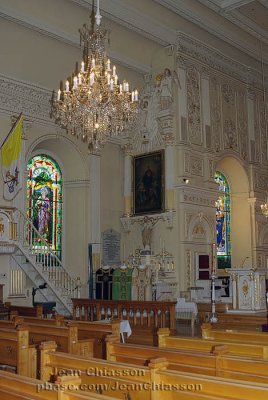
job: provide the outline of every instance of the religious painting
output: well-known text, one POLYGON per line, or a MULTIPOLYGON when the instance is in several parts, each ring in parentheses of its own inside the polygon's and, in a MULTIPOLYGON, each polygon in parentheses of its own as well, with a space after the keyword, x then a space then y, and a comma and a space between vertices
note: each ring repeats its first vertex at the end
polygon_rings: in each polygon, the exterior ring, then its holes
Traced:
POLYGON ((50 246, 57 256, 61 259, 61 243, 62 221, 62 175, 58 164, 51 158, 45 155, 38 155, 29 160, 27 167, 28 176, 27 183, 27 216, 32 222, 35 228, 38 233, 32 238, 28 238, 34 246, 37 253, 39 248, 43 246, 42 240, 44 239, 50 246))
POLYGON ((134 157, 133 162, 133 210, 135 215, 153 213, 155 213, 164 211, 164 154, 162 150, 158 152, 150 153, 134 157))

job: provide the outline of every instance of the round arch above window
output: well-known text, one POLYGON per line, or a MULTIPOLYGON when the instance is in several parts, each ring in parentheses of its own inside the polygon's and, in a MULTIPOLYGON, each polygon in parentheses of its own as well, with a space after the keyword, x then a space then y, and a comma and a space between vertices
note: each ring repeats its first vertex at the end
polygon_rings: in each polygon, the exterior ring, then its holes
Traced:
POLYGON ((217 244, 217 254, 218 268, 226 268, 231 267, 231 241, 230 237, 231 225, 230 195, 230 190, 228 182, 225 176, 220 172, 216 170, 214 179, 219 185, 219 196, 216 202, 216 222, 217 244))
MULTIPOLYGON (((40 154, 30 159, 27 165, 27 215, 32 221, 39 233, 49 244, 55 252, 57 256, 61 259, 62 251, 62 174, 58 163, 50 157, 44 154, 40 154)), ((38 246, 42 246, 41 245, 36 238, 35 248, 38 250, 38 246)))

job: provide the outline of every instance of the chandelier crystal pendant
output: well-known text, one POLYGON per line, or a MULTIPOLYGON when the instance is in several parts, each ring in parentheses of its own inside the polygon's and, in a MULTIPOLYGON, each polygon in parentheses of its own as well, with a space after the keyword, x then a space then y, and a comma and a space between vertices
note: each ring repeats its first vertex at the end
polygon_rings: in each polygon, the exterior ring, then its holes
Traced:
POLYGON ((91 29, 86 24, 79 30, 80 36, 80 42, 83 46, 83 58, 80 71, 72 76, 71 81, 67 80, 65 86, 65 90, 59 89, 56 96, 53 93, 51 115, 57 124, 73 135, 81 138, 87 145, 90 151, 95 151, 100 149, 110 137, 122 135, 131 127, 135 120, 138 109, 138 91, 135 90, 131 92, 127 81, 120 82, 116 70, 116 66, 111 66, 111 62, 106 55, 105 47, 107 39, 107 30, 101 28, 101 18, 98 0, 95 18, 92 12, 91 29))

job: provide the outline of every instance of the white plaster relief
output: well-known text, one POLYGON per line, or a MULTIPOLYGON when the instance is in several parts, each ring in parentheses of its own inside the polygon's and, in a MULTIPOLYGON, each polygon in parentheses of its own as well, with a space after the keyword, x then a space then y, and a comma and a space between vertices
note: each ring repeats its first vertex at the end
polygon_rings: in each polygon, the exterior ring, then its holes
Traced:
POLYGON ((220 87, 216 79, 212 78, 210 81, 210 98, 211 120, 211 126, 212 146, 216 152, 219 152, 221 148, 221 138, 222 134, 221 129, 221 124, 222 118, 221 114, 220 91, 220 87))
POLYGON ((235 91, 233 87, 229 84, 224 84, 221 86, 222 102, 223 125, 223 129, 224 149, 231 149, 238 152, 238 139, 236 125, 236 112, 235 91))
POLYGON ((178 41, 177 51, 178 49, 178 57, 183 58, 184 64, 186 60, 185 56, 189 56, 189 59, 196 59, 191 61, 194 63, 196 62, 208 65, 214 74, 217 72, 225 76, 234 78, 247 84, 250 80, 255 87, 262 88, 262 75, 259 70, 249 69, 244 65, 236 61, 213 48, 208 46, 202 42, 179 31, 177 39, 178 41))
POLYGON ((165 145, 169 144, 173 144, 174 140, 173 124, 174 120, 172 109, 174 108, 174 86, 175 82, 179 85, 178 77, 172 73, 169 69, 165 68, 163 73, 158 75, 155 79, 149 75, 145 76, 145 84, 140 94, 140 113, 133 128, 129 135, 133 137, 132 139, 133 147, 136 153, 142 153, 147 152, 161 148, 165 145))
POLYGON ((190 172, 192 175, 199 176, 204 176, 204 170, 203 163, 204 165, 203 159, 196 157, 192 156, 190 159, 190 172))
POLYGON ((248 120, 247 103, 247 99, 246 92, 244 91, 239 91, 237 94, 237 124, 238 136, 240 151, 241 156, 243 160, 248 160, 248 138, 249 134, 248 129, 248 120))
POLYGON ((260 140, 260 129, 259 110, 259 105, 258 98, 257 95, 254 101, 254 128, 255 146, 255 161, 260 163, 261 159, 260 140))
POLYGON ((197 205, 212 207, 215 207, 215 200, 212 200, 212 199, 196 195, 188 194, 185 193, 183 197, 183 202, 187 203, 191 203, 197 205))
POLYGON ((201 134, 201 110, 200 87, 200 77, 198 72, 193 68, 189 68, 187 71, 187 95, 188 117, 188 127, 189 141, 193 144, 201 145, 202 141, 201 134))
POLYGON ((31 118, 31 119, 53 124, 50 118, 50 102, 52 95, 50 91, 36 86, 20 82, 1 76, 0 77, 0 110, 2 113, 13 114, 17 115, 22 112, 25 115, 31 118))
POLYGON ((266 191, 268 186, 267 185, 267 175, 262 175, 256 172, 255 173, 255 178, 254 183, 255 181, 255 187, 256 189, 260 189, 266 191))

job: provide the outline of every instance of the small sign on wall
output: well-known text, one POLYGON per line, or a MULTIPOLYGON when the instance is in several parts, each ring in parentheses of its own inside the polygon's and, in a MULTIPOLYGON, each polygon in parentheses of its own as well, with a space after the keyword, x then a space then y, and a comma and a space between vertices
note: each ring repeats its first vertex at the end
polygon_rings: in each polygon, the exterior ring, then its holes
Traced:
POLYGON ((102 234, 102 263, 105 265, 113 265, 120 264, 120 245, 121 237, 120 233, 112 229, 111 229, 104 231, 102 234))

